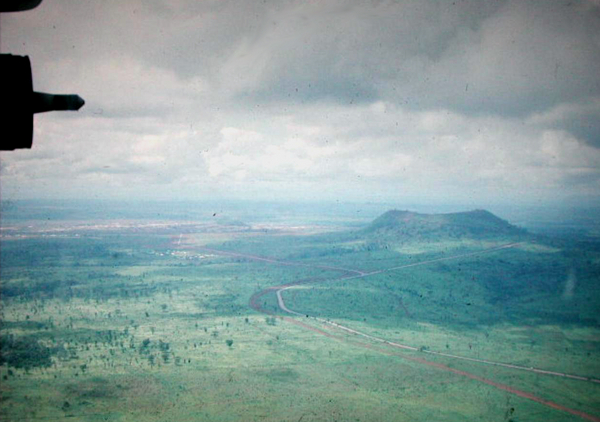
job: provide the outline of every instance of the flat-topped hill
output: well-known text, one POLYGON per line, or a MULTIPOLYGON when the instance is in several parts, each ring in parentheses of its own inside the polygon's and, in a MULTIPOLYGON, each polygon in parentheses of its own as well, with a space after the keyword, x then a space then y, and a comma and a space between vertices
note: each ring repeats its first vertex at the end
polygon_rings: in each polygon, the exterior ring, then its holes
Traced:
POLYGON ((405 236, 475 237, 485 237, 501 235, 505 236, 522 235, 525 231, 515 226, 485 210, 477 210, 464 212, 441 214, 424 214, 408 211, 390 210, 374 220, 371 224, 364 229, 364 233, 386 236, 394 235, 405 236))

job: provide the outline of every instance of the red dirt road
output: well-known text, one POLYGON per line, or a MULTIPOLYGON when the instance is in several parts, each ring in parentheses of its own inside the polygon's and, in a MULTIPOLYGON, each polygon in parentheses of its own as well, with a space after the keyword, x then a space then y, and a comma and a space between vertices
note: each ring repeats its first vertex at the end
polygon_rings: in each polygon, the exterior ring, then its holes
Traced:
MULTIPOLYGON (((263 297, 270 293, 276 293, 280 308, 286 312, 299 316, 303 314, 288 309, 283 302, 281 291, 303 284, 321 281, 323 280, 316 278, 309 278, 281 285, 269 287, 252 295, 249 302, 250 307, 259 312, 273 316, 323 336, 388 355, 397 357, 458 375, 499 389, 543 405, 547 407, 573 415, 588 421, 600 422, 600 418, 585 412, 567 407, 553 401, 544 399, 531 393, 461 370, 450 367, 446 365, 421 358, 378 348, 371 344, 359 342, 351 342, 346 338, 318 328, 296 319, 275 314, 263 308, 260 302, 263 297)), ((322 266, 282 261, 276 259, 203 248, 217 254, 237 257, 260 261, 278 265, 311 267, 345 272, 343 276, 336 280, 360 278, 393 270, 479 254, 495 251, 511 247, 516 244, 510 244, 477 252, 425 261, 366 273, 361 271, 329 266, 322 266)), ((336 328, 372 339, 393 347, 415 351, 414 347, 394 343, 365 334, 339 324, 328 321, 316 319, 330 329, 336 328)), ((516 365, 466 358, 470 360, 518 369, 522 369, 549 375, 555 375, 595 382, 598 380, 593 379, 531 368, 526 368, 516 365)), ((433 352, 443 356, 465 359, 462 357, 433 352)))

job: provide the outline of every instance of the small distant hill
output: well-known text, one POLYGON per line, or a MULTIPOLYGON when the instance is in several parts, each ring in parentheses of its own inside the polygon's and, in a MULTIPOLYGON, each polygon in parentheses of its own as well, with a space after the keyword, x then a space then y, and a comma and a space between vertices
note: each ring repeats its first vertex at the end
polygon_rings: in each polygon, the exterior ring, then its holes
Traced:
POLYGON ((450 237, 454 238, 467 237, 483 238, 503 236, 513 237, 525 234, 525 230, 515 226, 485 210, 477 210, 465 212, 442 214, 422 214, 410 211, 390 210, 379 217, 363 230, 363 234, 374 235, 381 237, 388 237, 439 238, 450 237))

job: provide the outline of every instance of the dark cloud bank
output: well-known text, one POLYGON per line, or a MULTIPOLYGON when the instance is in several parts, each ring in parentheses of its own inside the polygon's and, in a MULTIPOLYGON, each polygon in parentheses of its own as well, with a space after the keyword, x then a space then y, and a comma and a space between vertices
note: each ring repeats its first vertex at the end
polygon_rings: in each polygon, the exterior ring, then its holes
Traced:
MULTIPOLYGON (((139 183, 172 184, 181 195, 212 194, 210 184, 235 195, 251 186, 260 197, 268 190, 284 193, 295 183, 295 196, 329 185, 322 197, 330 199, 352 192, 353 177, 360 177, 363 190, 397 198, 420 196, 417 183, 429 192, 474 198, 481 203, 493 196, 507 200, 529 197, 597 196, 600 135, 600 3, 596 1, 317 1, 311 2, 197 1, 45 2, 36 11, 3 17, 2 51, 31 54, 39 88, 81 90, 89 105, 75 119, 56 116, 40 118, 37 139, 47 142, 31 154, 40 161, 40 176, 63 184, 66 196, 79 191, 65 181, 78 179, 125 194, 129 184, 118 175, 136 173, 139 183), (77 151, 85 143, 105 143, 95 159, 77 151), (55 164, 72 162, 75 169, 63 170, 55 164), (322 171, 324 165, 338 173, 322 171)), ((33 176, 25 171, 26 154, 3 155, 4 188, 28 190, 33 176)), ((355 199, 368 199, 354 192, 355 199)))

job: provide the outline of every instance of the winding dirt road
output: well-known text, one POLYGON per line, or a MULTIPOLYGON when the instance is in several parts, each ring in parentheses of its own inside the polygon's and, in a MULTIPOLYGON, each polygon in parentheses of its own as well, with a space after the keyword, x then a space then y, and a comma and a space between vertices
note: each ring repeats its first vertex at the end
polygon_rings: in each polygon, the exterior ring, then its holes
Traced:
MULTIPOLYGON (((362 332, 326 319, 314 317, 289 309, 283 300, 282 292, 306 284, 324 281, 337 281, 363 278, 387 272, 439 262, 490 253, 516 246, 520 243, 510 243, 474 252, 427 260, 409 264, 368 272, 332 266, 307 264, 208 248, 200 248, 222 256, 229 256, 264 262, 276 265, 316 268, 343 272, 342 276, 335 279, 311 278, 304 279, 281 285, 268 287, 252 295, 249 304, 256 311, 276 317, 321 335, 344 342, 348 343, 347 337, 338 335, 313 326, 295 318, 278 315, 263 308, 260 302, 265 295, 274 292, 280 309, 290 315, 297 317, 308 318, 338 332, 349 334, 396 349, 433 355, 454 359, 524 371, 599 384, 600 379, 524 366, 490 360, 474 358, 429 350, 420 349, 413 346, 394 342, 362 332)), ((600 417, 561 405, 507 385, 438 363, 421 358, 378 348, 368 343, 352 342, 353 345, 391 355, 449 372, 483 383, 560 411, 565 412, 589 421, 600 422, 600 417)))

